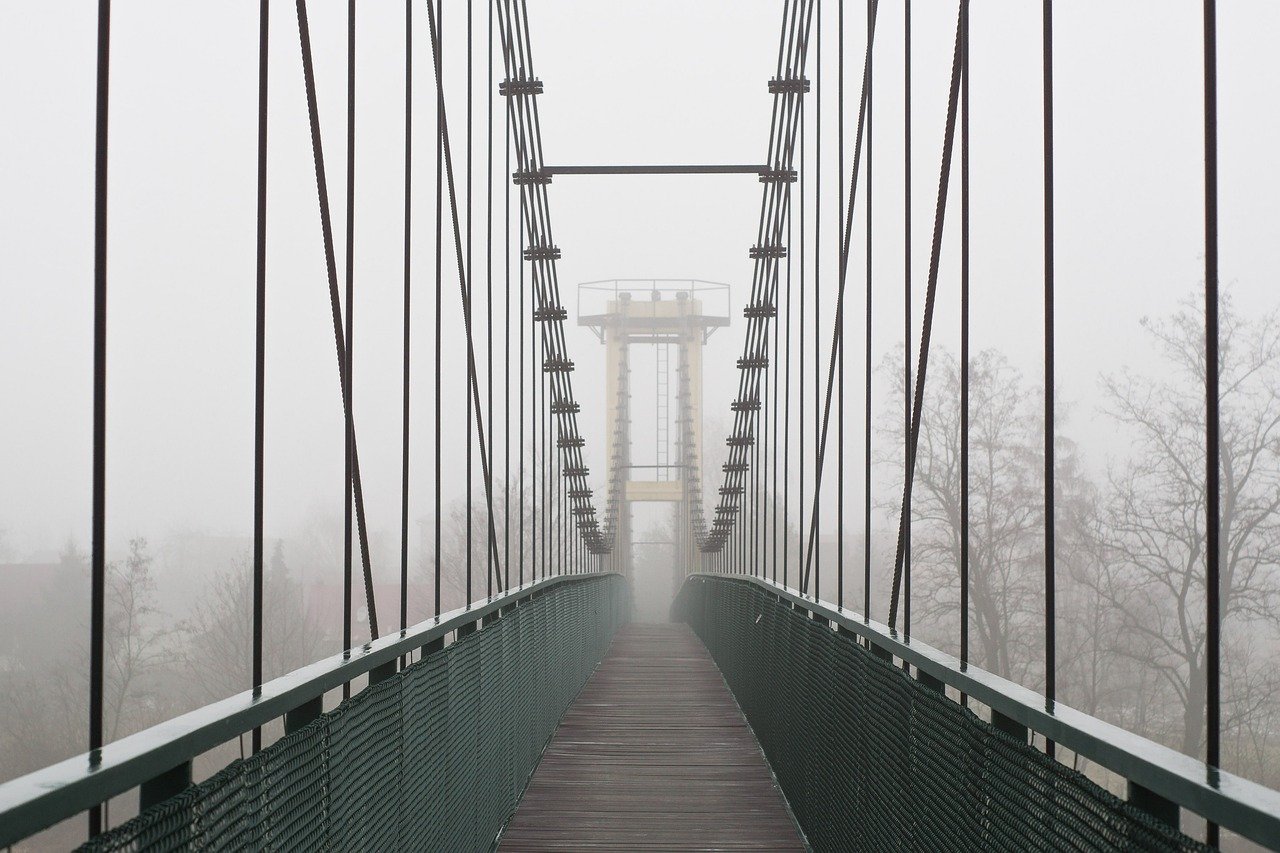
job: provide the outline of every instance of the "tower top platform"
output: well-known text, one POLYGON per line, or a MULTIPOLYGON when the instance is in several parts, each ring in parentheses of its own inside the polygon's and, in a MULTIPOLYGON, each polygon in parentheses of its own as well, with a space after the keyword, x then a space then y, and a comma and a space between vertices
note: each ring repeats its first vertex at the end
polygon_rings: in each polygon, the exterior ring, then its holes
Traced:
POLYGON ((603 343, 606 329, 620 330, 625 328, 630 335, 642 338, 673 335, 693 329, 701 330, 705 340, 715 329, 729 326, 729 285, 701 280, 617 279, 588 282, 578 285, 578 324, 593 329, 603 343))

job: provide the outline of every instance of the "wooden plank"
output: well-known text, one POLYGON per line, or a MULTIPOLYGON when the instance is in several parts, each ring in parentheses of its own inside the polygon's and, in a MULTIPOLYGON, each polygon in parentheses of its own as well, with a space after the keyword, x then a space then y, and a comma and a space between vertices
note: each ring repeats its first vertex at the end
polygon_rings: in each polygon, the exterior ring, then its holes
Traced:
POLYGON ((630 850, 805 850, 804 844, 751 731, 704 647, 685 624, 636 625, 620 630, 606 658, 562 720, 499 844, 502 851, 630 850))

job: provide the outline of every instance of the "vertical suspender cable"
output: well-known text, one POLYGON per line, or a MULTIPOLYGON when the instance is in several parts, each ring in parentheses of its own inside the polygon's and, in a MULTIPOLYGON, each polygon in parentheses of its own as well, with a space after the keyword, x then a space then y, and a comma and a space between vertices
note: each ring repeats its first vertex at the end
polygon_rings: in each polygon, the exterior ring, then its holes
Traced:
MULTIPOLYGON (((959 91, 961 32, 962 20, 958 12, 945 127, 929 263, 914 393, 910 408, 911 416, 908 446, 908 463, 905 475, 891 595, 889 625, 895 627, 901 593, 907 592, 903 583, 911 498, 929 355, 943 230, 951 168, 959 91)), ((904 618, 904 633, 908 629, 904 618)))
MULTIPOLYGON (((1055 624, 1056 605, 1055 558, 1055 485, 1054 350, 1054 215, 1053 126, 1052 0, 1043 0, 1043 122, 1044 214, 1044 470, 1044 497, 1045 507, 1044 534, 1045 556, 1044 639, 1045 663, 1045 697, 1051 703, 1056 699, 1056 647, 1055 624)), ((1052 756, 1054 752, 1054 741, 1046 739, 1046 753, 1052 756)))
MULTIPOLYGON (((904 0, 904 276, 904 483, 911 478, 911 452, 912 382, 910 360, 912 296, 911 289, 911 226, 912 222, 911 187, 912 168, 911 157, 911 0, 904 0)), ((902 514, 905 521, 903 530, 904 596, 905 600, 903 626, 904 634, 910 637, 911 571, 911 518, 910 489, 905 487, 902 514)))
MULTIPOLYGON (((525 360, 525 331, 526 325, 523 253, 524 243, 524 208, 522 202, 518 214, 520 222, 517 231, 519 257, 518 306, 519 322, 518 415, 519 521, 519 554, 518 581, 520 585, 524 584, 526 542, 525 533, 525 389, 528 382, 525 360)), ((511 175, 510 156, 512 138, 511 115, 508 109, 507 114, 507 163, 504 175, 511 175)), ((506 189, 509 206, 511 184, 507 179, 506 189)), ((508 270, 510 261, 510 237, 508 224, 508 270)), ((510 284, 508 271, 508 288, 510 284)))
MULTIPOLYGON (((780 402, 779 397, 779 379, 781 368, 779 358, 780 324, 784 315, 779 309, 776 279, 778 275, 778 265, 774 264, 775 281, 773 302, 775 313, 775 321, 773 325, 773 388, 771 399, 773 420, 771 433, 773 441, 772 465, 773 497, 773 541, 771 557, 772 561, 772 580, 776 583, 778 579, 779 544, 778 537, 779 483, 778 452, 779 440, 778 431, 780 402)), ((783 520, 783 536, 787 534, 786 520, 784 515, 783 520)), ((783 471, 784 477, 789 476, 784 466, 783 471)))
MULTIPOLYGON (((844 419, 844 349, 843 342, 844 320, 841 316, 838 376, 839 388, 838 417, 837 550, 837 607, 842 610, 844 605, 844 452, 845 442, 844 419)), ((837 180, 838 223, 844 219, 844 201, 839 189, 844 172, 844 141, 845 119, 844 94, 844 0, 839 0, 838 8, 837 73, 838 126, 837 180)), ((840 246, 837 240, 836 249, 837 265, 840 257, 840 246)))
MULTIPOLYGON (((1204 147, 1205 171, 1205 291, 1206 479, 1206 763, 1215 768, 1220 766, 1220 472, 1219 322, 1218 172, 1217 131, 1216 6, 1216 0, 1204 0, 1204 147)), ((1217 824, 1208 823, 1207 842, 1215 847, 1218 843, 1219 833, 1217 824)))
MULTIPOLYGON (((442 349, 442 305, 443 283, 442 277, 443 195, 443 138, 439 131, 443 114, 443 100, 437 102, 436 119, 436 182, 435 239, 435 426, 434 466, 435 470, 435 518, 434 545, 435 551, 434 582, 435 616, 441 614, 442 536, 442 377, 443 370, 442 349)), ((442 30, 444 0, 440 0, 439 12, 434 21, 429 21, 437 47, 433 60, 438 86, 443 87, 442 72, 443 35, 442 30)))
MULTIPOLYGON (((257 172, 256 252, 254 466, 252 613, 252 687, 256 694, 263 681, 263 643, 264 479, 266 252, 268 89, 269 0, 261 0, 259 29, 257 172)), ((255 727, 252 734, 252 752, 261 750, 261 727, 255 727)))
MULTIPOLYGON (((870 618, 871 614, 872 468, 872 336, 873 278, 872 272, 873 254, 873 79, 873 52, 869 49, 866 61, 865 84, 866 88, 865 109, 867 178, 866 183, 866 275, 865 298, 865 376, 864 471, 865 483, 864 506, 864 616, 870 618)), ((873 29, 877 0, 868 0, 868 34, 873 29)))
MULTIPOLYGON (((466 100, 465 137, 466 141, 465 164, 466 198, 465 218, 466 226, 466 267, 469 276, 474 268, 472 262, 472 209, 473 187, 472 175, 473 155, 472 135, 473 123, 473 93, 472 88, 473 50, 473 0, 466 0, 466 100)), ((465 500, 466 606, 470 607, 473 597, 472 540, 473 536, 472 473, 473 446, 471 406, 466 403, 464 436, 466 465, 465 470, 465 500)), ((465 371, 467 387, 464 396, 469 396, 473 375, 473 365, 468 361, 465 371)), ((464 309, 468 314, 473 308, 471 288, 464 295, 465 305, 464 309)))
POLYGON ((960 659, 962 667, 968 663, 969 643, 969 570, 970 566, 969 513, 970 362, 969 317, 970 302, 969 188, 969 0, 961 0, 961 112, 960 116, 961 156, 961 288, 960 335, 960 577, 960 659))
MULTIPOLYGON (((105 464, 106 410, 108 146, 110 15, 111 0, 99 0, 98 13, 95 127, 94 291, 93 424, 90 638, 89 746, 92 756, 103 746, 104 717, 105 609, 105 464)), ((103 830, 102 805, 95 805, 89 809, 88 829, 91 838, 103 830)))
POLYGON ((542 398, 543 424, 543 441, 544 481, 546 505, 544 516, 544 548, 545 564, 550 570, 550 574, 559 574, 561 568, 554 560, 556 552, 555 527, 556 517, 555 494, 556 466, 555 443, 553 433, 553 421, 549 409, 549 401, 555 385, 555 379, 544 374, 544 385, 542 398))
POLYGON ((856 194, 869 90, 869 66, 874 40, 876 4, 873 4, 869 22, 866 57, 864 61, 863 84, 860 100, 855 147, 855 159, 850 173, 849 196, 846 204, 841 244, 841 252, 831 347, 828 363, 825 401, 822 408, 821 427, 815 455, 814 497, 810 531, 802 565, 800 590, 807 591, 817 540, 817 515, 826 456, 825 451, 829 434, 830 419, 839 349, 843 332, 844 298, 847 282, 848 260, 852 237, 852 216, 856 194))
MULTIPOLYGON (((472 289, 471 272, 466 262, 463 243, 463 231, 459 208, 444 100, 444 90, 441 80, 437 77, 436 84, 437 105, 441 118, 439 133, 443 151, 452 225, 455 259, 461 298, 463 327, 470 393, 468 403, 475 418, 477 445, 480 450, 481 472, 486 503, 487 545, 493 560, 494 571, 489 574, 491 578, 500 578, 502 569, 494 520, 491 460, 488 456, 484 425, 484 416, 477 378, 474 331, 470 307, 472 289)), ((432 58, 438 58, 440 47, 437 31, 432 28, 432 58)), ((429 14, 434 18, 434 4, 428 0, 429 14)), ((500 581, 494 585, 501 591, 500 581)))
MULTIPOLYGON (((821 121, 822 105, 821 89, 822 65, 821 59, 822 41, 821 33, 822 7, 821 0, 816 0, 817 36, 815 80, 815 161, 814 256, 813 266, 814 280, 814 349, 813 390, 815 481, 820 439, 820 409, 821 405, 820 370, 821 327, 820 322, 822 265, 821 242, 822 207, 821 203, 822 173, 821 143, 822 137, 821 121)), ((814 556, 814 581, 813 594, 815 599, 821 598, 820 579, 820 543, 814 556)), ((820 509, 816 500, 818 493, 815 487, 815 501, 813 511, 813 523, 816 539, 820 540, 820 509)))
POLYGON ((297 0, 296 4, 313 159, 336 353, 339 371, 339 389, 344 411, 344 419, 349 422, 351 474, 351 491, 344 494, 354 497, 355 518, 360 541, 366 601, 372 640, 378 637, 377 621, 365 520, 358 451, 354 422, 348 403, 347 337, 343 327, 342 296, 339 289, 332 221, 323 151, 308 20, 305 0, 297 0))
MULTIPOLYGON (((792 219, 791 206, 788 202, 786 213, 787 242, 786 263, 785 310, 786 322, 784 353, 785 364, 783 434, 783 552, 782 556, 783 568, 782 586, 787 587, 789 572, 789 501, 791 476, 790 455, 790 412, 791 392, 792 262, 792 219)), ((791 185, 787 184, 786 191, 789 199, 791 191, 791 185)))
MULTIPOLYGON (((532 579, 539 580, 541 563, 539 551, 538 507, 541 502, 539 468, 540 454, 539 450, 540 420, 538 405, 541 372, 537 351, 537 332, 532 313, 536 311, 536 299, 531 299, 530 339, 529 344, 530 365, 529 369, 530 399, 530 461, 531 491, 530 498, 532 579)), ((524 293, 524 264, 523 257, 526 244, 524 226, 526 211, 522 190, 521 209, 521 292, 524 293)))
MULTIPOLYGON (((494 354, 493 337, 493 255, 492 247, 493 237, 493 86, 493 13, 492 2, 488 2, 487 76, 488 82, 486 101, 487 114, 486 139, 486 345, 487 352, 486 363, 487 396, 486 419, 490 426, 488 438, 488 453, 490 460, 494 460, 494 438, 496 431, 493 415, 493 358, 494 354)), ((487 593, 490 598, 493 594, 493 560, 491 552, 487 557, 488 569, 487 593)), ((504 470, 504 490, 507 476, 504 470)), ((495 519, 490 518, 491 525, 495 519)))
MULTIPOLYGON (((354 272, 355 116, 355 0, 348 0, 347 57, 347 117, 345 257, 345 278, 346 332, 344 402, 345 413, 344 457, 343 649, 352 647, 352 618, 353 592, 352 564, 353 538, 352 534, 353 476, 352 454, 353 446, 353 428, 354 272)), ((344 682, 343 691, 344 699, 350 697, 350 686, 344 682)))
MULTIPOLYGON (((805 185, 807 179, 805 129, 805 105, 802 98, 799 107, 800 124, 799 129, 800 146, 799 191, 800 198, 799 213, 799 316, 798 320, 799 332, 798 348, 799 352, 798 378, 799 396, 798 402, 799 416, 798 426, 799 440, 799 488, 798 497, 800 538, 798 542, 798 557, 803 554, 804 511, 805 457, 805 345, 806 341, 805 304, 805 226, 806 222, 805 185)), ((800 570, 798 579, 804 575, 800 570)))
POLYGON ((412 0, 405 0, 405 58, 404 217, 403 275, 402 451, 401 554, 401 631, 407 628, 409 506, 410 434, 411 276, 412 105, 412 0))
MULTIPOLYGON (((504 587, 510 589, 510 518, 511 452, 510 357, 511 345, 510 242, 510 183, 508 179, 504 184, 506 188, 504 194, 504 277, 503 282, 504 304, 503 368, 504 372, 504 495, 503 504, 504 526, 504 587)), ((493 71, 494 11, 497 0, 491 0, 489 7, 488 61, 489 65, 489 182, 488 196, 491 209, 493 202, 493 168, 492 164, 493 134, 493 105, 494 90, 493 71)), ((507 168, 505 174, 509 173, 509 143, 504 135, 504 149, 507 160, 507 168)), ((492 264, 492 247, 489 251, 489 263, 492 264)), ((507 133, 509 134, 509 113, 507 113, 507 133)), ((492 241, 492 225, 490 225, 490 244, 492 241)))

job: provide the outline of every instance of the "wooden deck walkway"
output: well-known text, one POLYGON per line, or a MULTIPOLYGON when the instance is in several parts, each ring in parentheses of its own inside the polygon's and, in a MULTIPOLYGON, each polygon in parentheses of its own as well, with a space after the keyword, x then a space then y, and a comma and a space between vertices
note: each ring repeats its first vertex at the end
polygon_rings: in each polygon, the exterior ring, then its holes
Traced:
POLYGON ((703 645, 685 624, 628 625, 618 633, 608 655, 562 721, 499 845, 502 851, 635 850, 802 850, 806 849, 752 733, 703 645))

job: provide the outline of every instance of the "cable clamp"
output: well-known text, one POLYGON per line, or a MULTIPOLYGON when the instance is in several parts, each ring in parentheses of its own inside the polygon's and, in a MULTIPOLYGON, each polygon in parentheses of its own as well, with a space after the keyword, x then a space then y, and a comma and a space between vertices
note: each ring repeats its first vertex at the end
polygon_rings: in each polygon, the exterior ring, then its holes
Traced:
POLYGON ((735 400, 731 405, 731 410, 735 412, 752 412, 759 411, 761 407, 761 402, 757 399, 750 399, 746 400, 735 400))
POLYGON ((581 409, 580 405, 575 401, 568 401, 556 400, 551 403, 550 410, 552 414, 575 414, 579 413, 581 409))
POLYGON ((777 316, 777 309, 774 304, 767 302, 759 302, 749 304, 743 308, 743 316, 748 319, 763 318, 772 318, 777 316))
POLYGON ((748 467, 747 463, 737 463, 727 462, 722 465, 722 470, 726 473, 743 473, 747 471, 748 467))
POLYGON ((571 477, 586 477, 589 473, 589 468, 585 466, 566 466, 563 470, 566 476, 571 477))
POLYGON ((764 369, 769 366, 769 360, 767 356, 757 356, 753 357, 746 357, 737 359, 737 367, 741 370, 755 370, 764 369))
POLYGON ((784 94, 788 93, 801 94, 810 92, 810 81, 804 77, 777 77, 769 79, 768 90, 770 94, 784 94))
POLYGON ((797 171, 794 169, 765 169, 759 172, 758 177, 759 182, 767 184, 791 184, 796 182, 797 178, 797 171))
POLYGON ((585 439, 580 436, 560 436, 557 441, 557 446, 562 449, 569 448, 580 448, 585 447, 585 439))
POLYGON ((547 260, 557 260, 561 259, 561 250, 551 245, 542 244, 530 246, 525 248, 523 254, 524 260, 528 261, 547 260))
POLYGON ((551 183, 551 174, 544 169, 532 169, 530 170, 520 170, 512 173, 512 177, 514 185, 545 185, 551 183))
POLYGON ((543 80, 535 79, 507 79, 499 82, 499 95, 506 97, 524 95, 536 95, 543 94, 544 90, 543 80))
POLYGON ((749 434, 744 435, 731 435, 726 440, 726 445, 730 447, 746 447, 754 445, 754 436, 749 434))
POLYGON ((544 372, 549 373, 568 373, 574 371, 574 362, 568 359, 556 357, 552 357, 545 360, 543 367, 544 372))
POLYGON ((535 309, 533 312, 533 319, 540 322, 555 321, 563 321, 567 319, 567 310, 561 306, 553 305, 545 308, 535 309))
POLYGON ((749 258, 754 259, 776 258, 779 259, 787 257, 787 250, 785 246, 778 244, 753 245, 749 250, 749 258))

